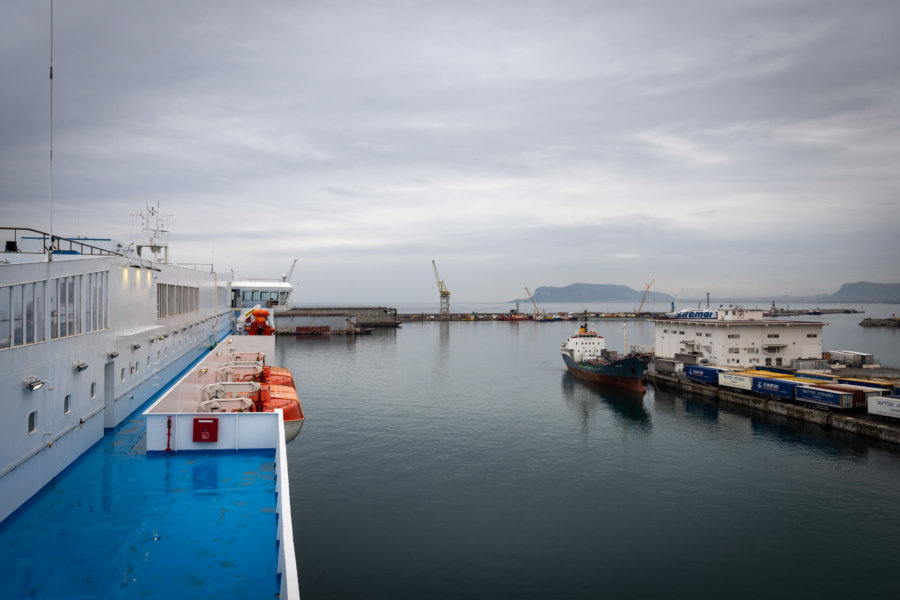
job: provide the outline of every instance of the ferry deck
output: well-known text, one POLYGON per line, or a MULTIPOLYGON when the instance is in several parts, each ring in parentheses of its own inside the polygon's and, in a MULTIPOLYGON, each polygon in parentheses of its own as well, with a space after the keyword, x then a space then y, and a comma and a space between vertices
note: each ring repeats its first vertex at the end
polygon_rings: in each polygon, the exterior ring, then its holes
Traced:
POLYGON ((279 590, 276 497, 275 450, 249 450, 222 452, 147 453, 145 418, 138 412, 118 426, 36 496, 4 522, 0 530, 0 598, 86 598, 97 599, 130 597, 155 598, 219 597, 261 598, 278 596, 279 590))

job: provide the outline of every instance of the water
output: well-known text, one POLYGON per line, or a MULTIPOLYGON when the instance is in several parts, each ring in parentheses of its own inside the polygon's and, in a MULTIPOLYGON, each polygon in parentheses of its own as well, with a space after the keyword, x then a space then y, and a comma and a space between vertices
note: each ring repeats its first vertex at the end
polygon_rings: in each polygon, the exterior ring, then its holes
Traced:
MULTIPOLYGON (((585 598, 589 597, 746 598, 841 598, 892 593, 899 564, 900 448, 681 394, 649 389, 643 399, 620 395, 574 381, 565 372, 558 350, 576 323, 430 322, 409 324, 357 338, 278 338, 277 362, 293 369, 308 419, 300 436, 288 447, 295 534, 302 596, 307 600, 329 598, 585 598)), ((629 323, 628 344, 652 343, 652 324, 629 323)), ((621 322, 596 323, 613 349, 622 335, 621 322)), ((897 339, 882 331, 883 352, 899 364, 897 339)))

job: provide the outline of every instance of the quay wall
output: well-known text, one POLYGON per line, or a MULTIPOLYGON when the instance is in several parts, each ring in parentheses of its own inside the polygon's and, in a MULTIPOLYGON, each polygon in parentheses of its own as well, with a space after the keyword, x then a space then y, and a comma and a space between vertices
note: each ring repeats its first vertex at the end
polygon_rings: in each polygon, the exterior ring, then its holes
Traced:
POLYGON ((688 381, 675 376, 647 371, 644 378, 649 382, 663 386, 672 387, 699 395, 802 421, 816 424, 824 427, 874 438, 882 441, 900 444, 900 424, 879 421, 866 414, 846 414, 806 407, 800 405, 731 390, 726 390, 710 385, 688 381))
POLYGON ((396 308, 379 306, 381 307, 295 307, 283 312, 275 313, 276 330, 279 326, 277 322, 281 319, 285 320, 297 318, 333 317, 337 316, 350 317, 357 326, 365 328, 380 327, 395 327, 399 324, 396 308))

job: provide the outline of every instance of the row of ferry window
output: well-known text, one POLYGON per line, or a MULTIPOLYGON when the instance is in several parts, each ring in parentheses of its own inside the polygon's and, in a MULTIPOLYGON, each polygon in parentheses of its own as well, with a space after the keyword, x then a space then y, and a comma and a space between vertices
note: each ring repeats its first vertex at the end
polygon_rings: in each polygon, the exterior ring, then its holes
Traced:
MULTIPOLYGON (((28 422, 27 426, 29 435, 36 434, 38 422, 38 411, 36 410, 30 412, 28 416, 28 422)), ((71 394, 65 394, 63 402, 63 414, 66 415, 71 413, 71 394)), ((91 382, 90 395, 91 399, 96 398, 96 382, 91 382)))
POLYGON ((199 311, 199 288, 191 286, 186 286, 161 283, 157 283, 157 299, 158 317, 163 318, 199 311))
POLYGON ((240 293, 242 301, 271 301, 285 303, 287 302, 288 292, 279 292, 273 291, 271 292, 255 290, 245 290, 241 292, 235 289, 234 293, 236 297, 240 293))
POLYGON ((48 332, 51 340, 108 328, 108 272, 97 272, 0 287, 0 349, 14 347, 46 341, 48 332), (46 327, 47 318, 46 311, 49 306, 49 332, 46 327))
MULTIPOLYGON (((133 364, 129 362, 128 373, 126 373, 126 367, 122 367, 120 370, 120 381, 125 381, 126 375, 139 374, 140 370, 140 361, 135 361, 133 364)), ((162 350, 157 350, 157 362, 161 361, 163 354, 168 357, 169 347, 167 346, 162 350)), ((184 340, 178 340, 174 342, 175 350, 184 343, 184 340)), ((148 354, 146 358, 146 364, 149 368, 151 364, 151 356, 148 354)), ((187 329, 192 329, 195 325, 191 324, 187 329)))
MULTIPOLYGON (((34 434, 37 430, 37 425, 38 411, 31 411, 28 417, 28 435, 34 434)), ((71 410, 71 394, 66 394, 63 403, 63 414, 69 414, 71 410)), ((96 396, 96 382, 92 382, 90 388, 90 398, 93 400, 96 396)), ((139 373, 140 368, 140 364, 137 360, 132 367, 130 367, 131 372, 135 374, 139 373)), ((120 379, 124 382, 126 374, 126 368, 121 369, 120 379)), ((148 354, 146 361, 148 368, 151 362, 151 358, 148 354)), ((165 347, 165 354, 168 355, 168 347, 165 347)), ((160 358, 160 351, 157 351, 157 358, 160 358)), ((180 345, 181 342, 177 342, 176 345, 180 345)))

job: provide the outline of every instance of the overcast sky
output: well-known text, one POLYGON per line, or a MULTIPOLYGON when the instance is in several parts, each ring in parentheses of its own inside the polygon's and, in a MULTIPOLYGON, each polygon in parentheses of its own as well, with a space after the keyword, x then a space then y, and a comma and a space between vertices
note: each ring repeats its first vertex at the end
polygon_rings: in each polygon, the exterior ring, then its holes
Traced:
MULTIPOLYGON (((238 277, 278 277, 298 257, 296 302, 437 301, 432 258, 456 301, 500 301, 523 296, 524 286, 613 283, 640 289, 653 278, 653 290, 690 297, 832 293, 845 281, 900 282, 900 1, 791 0, 525 1, 57 1, 54 10, 53 226, 55 234, 133 238, 133 217, 150 201, 170 216, 173 261, 209 263, 238 277)), ((0 42, 0 223, 49 229, 50 2, 3 0, 0 42)))

